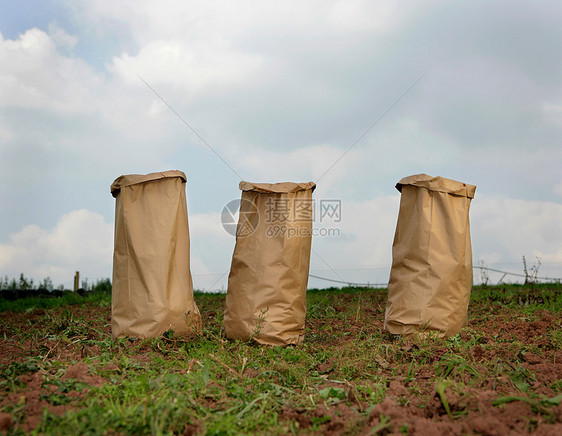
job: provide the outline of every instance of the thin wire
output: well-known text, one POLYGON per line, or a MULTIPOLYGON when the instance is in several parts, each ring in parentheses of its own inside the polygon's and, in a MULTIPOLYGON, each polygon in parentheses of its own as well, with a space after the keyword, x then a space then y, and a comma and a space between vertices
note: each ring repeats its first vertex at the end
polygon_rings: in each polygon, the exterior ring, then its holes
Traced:
MULTIPOLYGON (((473 266, 473 268, 482 269, 495 272, 502 273, 509 275, 526 278, 530 278, 531 276, 517 273, 508 272, 500 270, 487 267, 479 266, 473 266)), ((562 278, 556 278, 540 277, 536 276, 538 277, 532 277, 532 278, 536 279, 545 280, 562 281, 562 278)))
MULTIPOLYGON (((311 274, 309 274, 309 277, 332 282, 358 286, 387 286, 387 283, 358 283, 345 281, 344 279, 340 280, 336 280, 311 274)), ((479 266, 473 266, 474 269, 481 269, 491 271, 524 278, 529 277, 522 274, 514 273, 497 269, 479 266)), ((562 281, 562 278, 536 277, 534 278, 536 279, 551 281, 562 281)), ((331 270, 335 272, 332 268, 331 270)))
POLYGON ((314 278, 331 282, 338 283, 346 284, 350 286, 364 287, 379 286, 387 286, 387 283, 361 283, 349 282, 331 279, 326 278, 310 274, 309 273, 309 277, 313 277, 314 278))
POLYGON ((229 271, 230 270, 227 270, 210 286, 205 290, 201 291, 202 292, 207 292, 205 291, 209 290, 225 276, 229 271))
POLYGON ((314 249, 311 248, 311 250, 325 265, 329 267, 331 271, 335 274, 345 283, 350 283, 346 281, 327 263, 314 249))
POLYGON ((234 173, 238 176, 240 180, 243 180, 239 173, 230 165, 228 163, 214 148, 209 145, 201 135, 183 118, 182 118, 180 114, 174 110, 172 106, 161 96, 157 93, 155 89, 150 86, 141 76, 137 74, 137 76, 168 108, 189 128, 209 149, 234 173))
POLYGON ((389 106, 387 110, 362 133, 333 164, 315 181, 318 182, 342 159, 363 137, 367 135, 372 128, 376 125, 410 92, 417 84, 421 80, 425 74, 425 72, 415 80, 405 92, 396 100, 389 106))

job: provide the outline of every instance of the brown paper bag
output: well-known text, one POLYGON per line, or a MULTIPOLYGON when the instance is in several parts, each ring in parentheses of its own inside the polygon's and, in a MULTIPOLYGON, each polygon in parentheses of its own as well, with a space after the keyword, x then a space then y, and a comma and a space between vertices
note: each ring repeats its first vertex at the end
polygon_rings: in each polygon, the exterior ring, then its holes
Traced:
POLYGON ((117 178, 111 186, 111 193, 116 199, 112 300, 112 337, 129 336, 143 338, 158 337, 170 328, 177 335, 186 335, 201 331, 201 317, 193 298, 193 288, 190 270, 188 218, 185 189, 186 177, 182 171, 168 171, 143 175, 127 175, 117 178))
POLYGON ((424 335, 433 332, 441 337, 448 337, 457 333, 467 322, 467 312, 472 282, 472 257, 469 218, 469 207, 476 190, 475 186, 447 179, 420 174, 404 178, 395 186, 401 193, 400 209, 392 252, 393 260, 388 289, 388 297, 384 327, 391 334, 411 335, 415 333, 424 335))
POLYGON ((241 181, 242 198, 235 246, 228 283, 224 321, 226 336, 231 339, 247 340, 252 339, 261 344, 278 345, 301 344, 304 338, 304 328, 306 312, 306 293, 309 270, 312 229, 312 193, 315 188, 315 183, 294 183, 256 184, 241 181))

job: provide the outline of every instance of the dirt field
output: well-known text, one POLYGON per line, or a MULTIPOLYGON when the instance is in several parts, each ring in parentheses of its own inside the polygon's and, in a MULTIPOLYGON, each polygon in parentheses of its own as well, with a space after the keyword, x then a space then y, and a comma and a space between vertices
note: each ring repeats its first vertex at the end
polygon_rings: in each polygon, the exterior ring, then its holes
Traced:
POLYGON ((562 286, 556 285, 475 288, 469 311, 469 325, 458 335, 447 340, 409 341, 391 338, 382 331, 386 291, 352 289, 309 292, 305 345, 300 347, 274 348, 224 340, 222 328, 223 295, 195 295, 204 320, 204 333, 197 338, 183 339, 171 336, 152 340, 111 340, 109 296, 102 297, 96 302, 51 309, 28 308, 20 312, 0 312, 0 430, 6 433, 97 434, 313 434, 506 435, 519 434, 562 435, 562 286))

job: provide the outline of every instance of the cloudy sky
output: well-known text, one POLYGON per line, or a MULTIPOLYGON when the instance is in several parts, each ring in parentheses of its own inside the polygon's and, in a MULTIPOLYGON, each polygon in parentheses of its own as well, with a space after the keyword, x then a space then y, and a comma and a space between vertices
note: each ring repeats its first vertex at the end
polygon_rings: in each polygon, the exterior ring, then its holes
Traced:
MULTIPOLYGON (((193 274, 196 288, 225 286, 235 239, 222 229, 219 216, 225 203, 240 197, 238 173, 245 181, 318 181, 315 199, 339 199, 342 203, 338 237, 315 237, 311 265, 313 275, 358 282, 387 282, 399 200, 394 184, 404 176, 424 172, 478 185, 471 212, 474 263, 522 273, 521 256, 542 261, 541 276, 562 277, 562 31, 560 1, 289 1, 279 2, 257 1, 111 0, 23 0, 2 3, 0 20, 0 274, 12 277, 22 272, 38 280, 48 277, 70 287, 74 270, 91 280, 111 276, 114 206, 108 187, 118 175, 179 169, 187 173, 193 274), (331 170, 326 171, 387 109, 392 108, 331 170), (181 116, 233 170, 220 160, 144 82, 181 116)), ((330 285, 314 278, 310 285, 330 285)))

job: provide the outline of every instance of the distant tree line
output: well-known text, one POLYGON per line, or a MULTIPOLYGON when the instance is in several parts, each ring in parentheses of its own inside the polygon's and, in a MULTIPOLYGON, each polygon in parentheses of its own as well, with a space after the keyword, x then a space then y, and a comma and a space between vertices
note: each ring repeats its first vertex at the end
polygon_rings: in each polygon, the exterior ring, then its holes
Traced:
MULTIPOLYGON (((66 293, 73 291, 65 290, 63 285, 59 285, 56 289, 50 277, 45 278, 36 285, 33 279, 26 278, 22 272, 18 279, 8 277, 0 278, 0 298, 11 300, 29 297, 61 297, 66 293)), ((111 282, 109 278, 105 278, 90 283, 86 280, 82 281, 82 287, 75 291, 81 295, 86 295, 92 293, 111 293, 111 282)))

